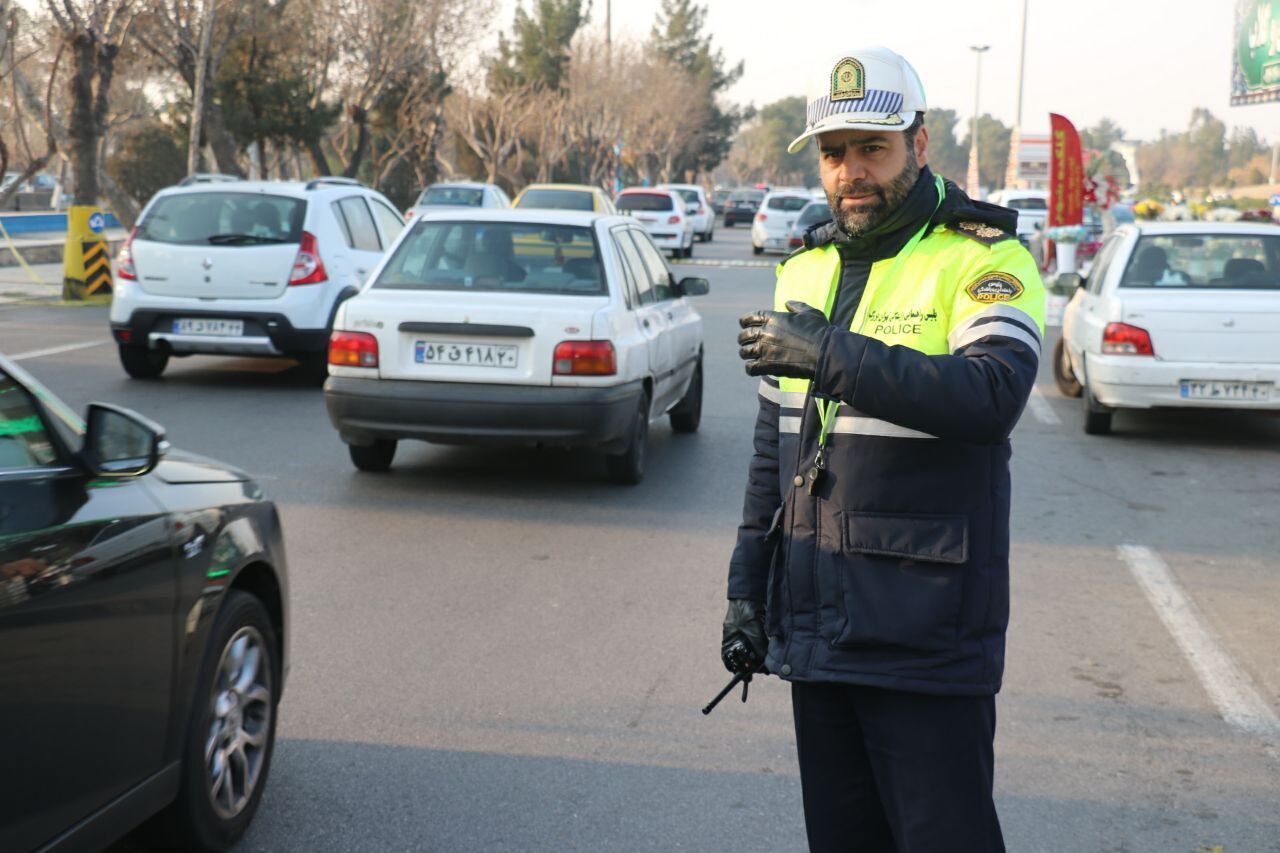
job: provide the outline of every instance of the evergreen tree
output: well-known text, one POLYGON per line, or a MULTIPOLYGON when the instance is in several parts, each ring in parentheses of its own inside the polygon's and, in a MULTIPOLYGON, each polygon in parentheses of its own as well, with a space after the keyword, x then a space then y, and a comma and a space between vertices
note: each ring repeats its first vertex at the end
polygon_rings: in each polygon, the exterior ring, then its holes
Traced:
POLYGON ((510 40, 504 33, 500 36, 497 56, 490 61, 488 69, 488 83, 491 90, 496 92, 533 84, 556 92, 561 89, 569 59, 569 50, 572 39, 589 18, 590 0, 584 5, 583 0, 535 0, 533 14, 526 12, 522 5, 516 8, 510 40))

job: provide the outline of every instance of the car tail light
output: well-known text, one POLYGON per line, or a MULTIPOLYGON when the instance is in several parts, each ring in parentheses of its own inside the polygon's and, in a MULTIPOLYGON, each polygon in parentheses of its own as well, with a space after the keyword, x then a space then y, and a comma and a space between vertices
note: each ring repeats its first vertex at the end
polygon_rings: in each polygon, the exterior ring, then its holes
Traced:
POLYGON ((616 375, 616 362, 615 349, 610 341, 565 341, 558 344, 554 350, 553 375, 616 375))
POLYGON ((377 339, 369 333, 336 331, 331 334, 328 353, 328 363, 332 365, 373 368, 379 367, 379 352, 377 339))
POLYGON ((763 222, 767 220, 767 215, 763 213, 757 213, 755 217, 756 221, 763 222))
POLYGON ((415 214, 415 212, 412 208, 405 211, 404 215, 404 219, 407 221, 412 220, 415 214))
POLYGON ((118 278, 130 281, 137 281, 137 275, 132 253, 132 244, 138 228, 134 226, 118 254, 116 261, 116 274, 118 278))
POLYGON ((1104 330, 1101 350, 1103 354, 1153 356, 1154 352, 1150 336, 1146 330, 1138 327, 1122 323, 1109 323, 1104 330))
POLYGON ((789 241, 789 247, 795 248, 803 246, 803 239, 798 237, 791 237, 789 241))
POLYGON ((680 223, 681 219, 678 214, 673 214, 668 217, 667 224, 672 225, 680 223))
POLYGON ((327 280, 327 272, 319 252, 317 241, 314 235, 309 232, 303 231, 301 237, 298 253, 295 257, 288 285, 303 285, 323 282, 327 280))

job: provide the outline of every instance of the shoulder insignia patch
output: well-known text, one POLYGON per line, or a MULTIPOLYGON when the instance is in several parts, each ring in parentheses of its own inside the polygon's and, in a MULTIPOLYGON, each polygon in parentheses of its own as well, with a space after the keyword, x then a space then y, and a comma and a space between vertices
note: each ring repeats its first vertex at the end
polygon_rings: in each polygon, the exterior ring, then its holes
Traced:
POLYGON ((961 233, 985 244, 989 245, 1002 240, 1010 238, 1014 236, 999 228, 981 222, 971 221, 964 221, 956 224, 956 229, 961 233))
POLYGON ((1024 291, 1024 287, 1020 280, 1013 276, 1002 272, 987 272, 965 288, 966 293, 975 301, 981 303, 1007 302, 1017 299, 1024 291))

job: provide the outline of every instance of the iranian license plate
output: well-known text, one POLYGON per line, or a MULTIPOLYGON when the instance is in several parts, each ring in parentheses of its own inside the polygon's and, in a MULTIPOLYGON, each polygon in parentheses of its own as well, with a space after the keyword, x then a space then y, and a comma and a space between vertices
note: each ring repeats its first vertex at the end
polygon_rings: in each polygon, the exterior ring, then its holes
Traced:
POLYGON ((419 340, 415 344, 414 356, 416 363, 502 368, 513 369, 517 367, 518 346, 477 343, 450 343, 419 340))
POLYGON ((1212 399, 1242 401, 1269 401, 1275 385, 1269 382, 1181 380, 1180 386, 1180 397, 1190 399, 1212 399))
POLYGON ((204 318, 182 318, 173 321, 172 330, 174 334, 189 335, 240 336, 244 335, 244 321, 240 320, 212 319, 204 318))

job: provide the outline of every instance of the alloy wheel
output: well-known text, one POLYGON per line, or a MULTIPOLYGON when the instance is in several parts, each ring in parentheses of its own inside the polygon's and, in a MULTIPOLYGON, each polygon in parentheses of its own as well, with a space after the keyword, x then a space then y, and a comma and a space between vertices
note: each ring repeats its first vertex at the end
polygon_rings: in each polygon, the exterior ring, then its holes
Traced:
POLYGON ((271 728, 272 700, 270 661, 262 634, 253 626, 243 626, 232 636, 222 651, 211 690, 209 727, 204 752, 208 792, 214 812, 223 820, 235 818, 249 802, 259 781, 266 756, 271 728))

